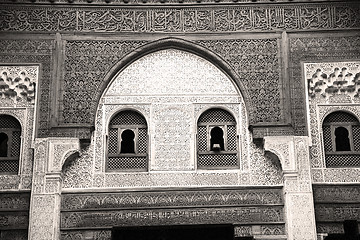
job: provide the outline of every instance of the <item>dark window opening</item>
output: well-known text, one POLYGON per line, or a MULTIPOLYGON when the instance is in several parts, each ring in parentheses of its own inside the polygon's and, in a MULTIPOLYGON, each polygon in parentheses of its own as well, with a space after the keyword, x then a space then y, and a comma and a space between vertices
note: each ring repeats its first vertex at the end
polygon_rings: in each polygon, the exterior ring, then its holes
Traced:
POLYGON ((358 221, 356 220, 345 220, 343 223, 344 230, 344 234, 330 234, 324 239, 327 240, 360 240, 360 236, 359 232, 358 221))
POLYGON ((17 119, 9 115, 0 115, 0 173, 3 174, 13 175, 18 173, 19 169, 19 161, 21 146, 21 125, 17 119))
POLYGON ((335 167, 360 167, 360 141, 358 141, 360 134, 360 124, 357 118, 353 115, 349 113, 342 111, 336 111, 326 116, 323 122, 322 126, 323 144, 323 148, 325 152, 325 159, 326 167, 330 168, 335 167))
POLYGON ((0 133, 0 157, 7 157, 8 155, 8 135, 4 133, 0 133))
POLYGON ((335 130, 335 137, 336 151, 351 151, 349 136, 349 132, 346 128, 342 127, 337 127, 335 130))
POLYGON ((220 151, 220 150, 224 151, 224 141, 223 134, 224 136, 223 130, 219 127, 215 127, 211 130, 210 135, 211 136, 210 143, 210 147, 211 151, 220 151))
POLYGON ((176 226, 160 226, 138 227, 120 227, 112 229, 112 240, 178 240, 234 240, 234 230, 233 225, 178 225, 176 226))
POLYGON ((200 115, 197 124, 197 169, 235 169, 239 167, 238 141, 236 121, 233 115, 224 109, 216 108, 211 108, 200 115))
POLYGON ((134 141, 135 135, 133 131, 128 129, 124 131, 123 131, 121 135, 121 152, 119 153, 135 153, 135 146, 134 141))
POLYGON ((148 150, 148 145, 147 126, 145 118, 140 114, 135 111, 128 110, 118 112, 118 113, 110 119, 107 142, 107 150, 106 171, 147 171, 148 165, 148 158, 147 154, 148 150))

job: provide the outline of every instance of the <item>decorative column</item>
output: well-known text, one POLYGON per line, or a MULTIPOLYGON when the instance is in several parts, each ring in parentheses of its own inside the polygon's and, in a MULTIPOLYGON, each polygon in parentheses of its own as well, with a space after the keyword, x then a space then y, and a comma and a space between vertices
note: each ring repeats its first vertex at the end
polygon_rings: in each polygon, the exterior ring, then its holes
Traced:
POLYGON ((44 138, 40 139, 36 139, 34 148, 35 150, 33 176, 33 181, 30 206, 29 227, 29 240, 58 240, 60 236, 60 203, 61 197, 62 171, 62 167, 66 159, 73 154, 79 151, 79 140, 75 138, 44 138))
POLYGON ((284 136, 269 137, 265 137, 265 150, 272 152, 278 156, 283 169, 284 186, 283 193, 284 191, 285 213, 287 238, 289 240, 313 240, 317 239, 316 233, 315 216, 311 179, 308 137, 284 136))

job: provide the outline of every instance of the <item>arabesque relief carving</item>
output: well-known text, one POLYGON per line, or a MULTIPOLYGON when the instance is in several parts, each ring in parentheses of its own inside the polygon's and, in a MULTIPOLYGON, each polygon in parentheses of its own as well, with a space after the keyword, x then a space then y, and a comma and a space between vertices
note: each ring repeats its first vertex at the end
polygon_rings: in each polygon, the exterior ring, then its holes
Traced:
POLYGON ((359 26, 359 20, 357 16, 359 8, 358 4, 333 4, 328 3, 312 5, 265 5, 260 7, 256 6, 223 6, 215 8, 207 7, 200 8, 188 7, 153 8, 137 7, 136 9, 115 7, 111 9, 103 8, 75 8, 71 9, 60 6, 56 8, 37 7, 35 14, 31 6, 7 6, 3 8, 0 14, 3 23, 2 31, 24 31, 31 32, 35 31, 62 32, 137 32, 178 32, 182 33, 197 32, 217 32, 222 33, 227 32, 250 31, 309 30, 340 29, 351 29, 359 26))
POLYGON ((312 144, 310 148, 310 154, 312 170, 312 179, 316 182, 359 182, 358 176, 360 172, 359 168, 326 168, 325 163, 325 155, 323 147, 322 130, 322 124, 324 119, 329 113, 337 111, 347 111, 360 119, 360 112, 359 108, 360 100, 359 93, 360 79, 360 61, 349 62, 334 62, 304 63, 305 76, 308 82, 308 100, 310 119, 309 128, 312 144))

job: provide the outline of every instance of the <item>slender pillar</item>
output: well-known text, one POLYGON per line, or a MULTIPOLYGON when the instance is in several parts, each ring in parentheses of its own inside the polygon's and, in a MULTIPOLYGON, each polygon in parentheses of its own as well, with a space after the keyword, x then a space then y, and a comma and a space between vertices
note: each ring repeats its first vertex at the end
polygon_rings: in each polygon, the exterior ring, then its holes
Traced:
POLYGON ((61 172, 63 164, 68 155, 79 150, 79 140, 74 138, 46 138, 42 139, 36 139, 34 149, 35 151, 33 177, 33 182, 31 195, 29 223, 29 240, 58 240, 60 237, 60 212, 61 190, 62 179, 61 172))
POLYGON ((265 137, 265 150, 275 153, 279 157, 283 169, 284 187, 283 191, 284 193, 285 212, 287 239, 290 240, 317 240, 315 219, 315 215, 310 170, 309 148, 308 145, 308 137, 283 136, 275 137, 265 137))

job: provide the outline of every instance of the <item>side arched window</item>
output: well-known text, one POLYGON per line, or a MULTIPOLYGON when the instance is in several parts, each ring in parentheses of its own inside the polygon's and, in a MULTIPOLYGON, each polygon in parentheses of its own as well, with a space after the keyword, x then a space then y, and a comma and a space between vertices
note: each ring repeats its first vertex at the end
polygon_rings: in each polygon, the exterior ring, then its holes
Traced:
POLYGON ((140 114, 134 111, 126 110, 118 113, 110 120, 109 127, 107 145, 108 146, 106 167, 107 171, 147 171, 148 166, 147 149, 148 149, 147 124, 145 118, 140 114))
POLYGON ((0 174, 18 174, 19 168, 19 163, 21 144, 21 126, 17 119, 11 116, 7 115, 0 115, 0 174))
POLYGON ((238 146, 236 126, 236 120, 230 113, 225 110, 218 108, 214 108, 206 111, 199 117, 197 127, 197 150, 198 154, 197 161, 197 165, 198 169, 223 169, 236 168, 239 166, 238 155, 238 146))
POLYGON ((338 111, 330 114, 324 119, 322 127, 323 133, 323 141, 324 145, 326 166, 329 167, 356 167, 360 166, 360 124, 357 118, 351 114, 342 111, 338 111))

